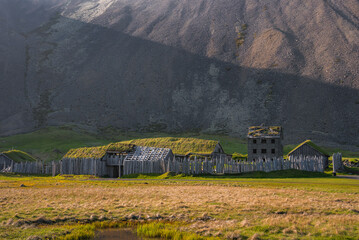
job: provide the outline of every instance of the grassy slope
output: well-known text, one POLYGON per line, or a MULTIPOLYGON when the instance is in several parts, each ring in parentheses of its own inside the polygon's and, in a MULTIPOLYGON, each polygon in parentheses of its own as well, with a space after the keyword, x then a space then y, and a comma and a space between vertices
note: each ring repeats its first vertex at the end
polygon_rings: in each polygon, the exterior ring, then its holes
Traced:
POLYGON ((49 127, 31 133, 23 134, 0 138, 0 151, 4 151, 16 148, 27 152, 41 159, 49 160, 60 159, 69 149, 90 146, 97 146, 106 145, 112 142, 143 138, 160 137, 168 137, 172 136, 177 137, 191 137, 212 140, 219 140, 225 151, 229 153, 246 151, 245 141, 237 138, 225 136, 200 134, 194 133, 173 134, 159 133, 137 133, 131 132, 127 133, 119 132, 115 130, 106 132, 106 131, 96 134, 82 130, 76 127, 67 126, 65 127, 49 127))
POLYGON ((49 127, 31 133, 23 134, 16 135, 8 137, 0 138, 0 151, 8 150, 13 148, 22 150, 31 154, 37 157, 48 160, 58 159, 62 157, 69 149, 74 148, 86 146, 91 146, 104 145, 110 143, 110 140, 102 139, 94 135, 84 131, 78 129, 74 130, 70 127, 49 127))
MULTIPOLYGON (((72 148, 76 148, 88 146, 99 146, 108 144, 112 142, 143 138, 160 137, 190 137, 211 140, 218 140, 226 152, 231 154, 235 152, 240 153, 247 153, 246 140, 233 137, 217 135, 212 135, 197 133, 183 133, 179 134, 157 133, 143 133, 129 132, 125 133, 114 129, 105 129, 103 132, 96 134, 85 131, 76 127, 65 126, 63 127, 49 127, 31 133, 23 134, 0 138, 0 151, 5 151, 11 149, 18 149, 27 152, 40 159, 49 160, 60 159, 66 152, 72 148)), ((345 157, 359 158, 359 153, 341 150, 339 149, 322 148, 330 154, 334 152, 342 152, 345 157)), ((284 148, 285 155, 297 145, 286 145, 284 148)))

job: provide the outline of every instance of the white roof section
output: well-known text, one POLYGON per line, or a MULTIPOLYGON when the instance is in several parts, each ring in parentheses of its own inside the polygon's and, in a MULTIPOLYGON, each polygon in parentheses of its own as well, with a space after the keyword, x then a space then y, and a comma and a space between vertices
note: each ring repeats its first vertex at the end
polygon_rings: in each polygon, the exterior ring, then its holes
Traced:
POLYGON ((156 148, 152 147, 136 146, 136 148, 135 152, 131 153, 128 154, 124 160, 127 161, 151 161, 166 160, 171 157, 173 156, 172 150, 168 148, 156 148))

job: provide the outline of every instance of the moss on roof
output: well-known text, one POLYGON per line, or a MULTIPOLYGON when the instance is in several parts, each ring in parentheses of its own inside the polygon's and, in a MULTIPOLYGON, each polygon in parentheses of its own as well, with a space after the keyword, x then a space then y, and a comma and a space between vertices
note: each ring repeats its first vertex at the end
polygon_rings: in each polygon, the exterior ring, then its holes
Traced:
POLYGON ((212 154, 215 148, 218 143, 218 141, 193 138, 185 138, 165 137, 160 138, 152 138, 138 139, 122 142, 141 146, 145 146, 161 148, 170 148, 174 154, 181 155, 185 155, 190 153, 197 154, 212 154))
POLYGON ((116 142, 118 143, 111 143, 108 145, 107 146, 107 151, 112 151, 123 152, 127 152, 132 150, 135 146, 134 144, 130 144, 121 142, 116 142))
POLYGON ((107 144, 109 145, 94 147, 86 147, 74 149, 70 149, 64 157, 65 158, 101 158, 105 155, 107 151, 112 151, 127 152, 133 149, 135 145, 140 146, 144 146, 160 148, 170 148, 174 154, 180 155, 193 154, 212 154, 218 142, 218 141, 198 139, 194 138, 184 138, 164 137, 162 138, 151 138, 139 139, 107 144))
POLYGON ((266 127, 262 126, 251 126, 253 127, 249 127, 248 136, 250 137, 254 137, 271 136, 280 136, 281 134, 282 128, 279 126, 270 126, 266 127))
POLYGON ((111 143, 107 145, 103 146, 93 147, 86 147, 74 149, 70 149, 66 154, 64 157, 65 158, 101 158, 105 155, 107 151, 113 151, 126 152, 132 150, 135 146, 131 144, 127 144, 119 142, 117 143, 111 143))
POLYGON ((15 162, 23 162, 30 161, 28 162, 36 161, 36 159, 27 153, 19 150, 9 150, 1 153, 3 154, 14 161, 15 162))
POLYGON ((287 154, 289 155, 293 153, 293 152, 302 146, 306 144, 310 146, 311 147, 324 155, 328 156, 329 157, 328 153, 325 152, 325 151, 315 144, 310 140, 307 140, 303 142, 296 147, 287 154))

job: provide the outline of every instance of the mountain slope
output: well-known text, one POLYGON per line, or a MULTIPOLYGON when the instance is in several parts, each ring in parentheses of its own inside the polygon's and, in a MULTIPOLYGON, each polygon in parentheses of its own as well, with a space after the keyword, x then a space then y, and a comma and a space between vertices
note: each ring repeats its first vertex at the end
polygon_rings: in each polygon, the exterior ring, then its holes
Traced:
POLYGON ((359 43, 359 3, 353 0, 339 1, 320 0, 311 2, 274 0, 269 1, 249 0, 244 1, 228 0, 221 1, 209 0, 155 0, 151 1, 139 0, 56 0, 46 1, 24 0, 5 0, 0 2, 0 96, 6 96, 0 103, 0 134, 9 134, 31 130, 39 126, 56 125, 72 122, 99 127, 114 126, 119 128, 161 131, 189 131, 199 130, 244 135, 248 126, 258 124, 283 125, 286 139, 290 141, 311 138, 322 141, 356 145, 359 141, 359 79, 358 75, 359 43))

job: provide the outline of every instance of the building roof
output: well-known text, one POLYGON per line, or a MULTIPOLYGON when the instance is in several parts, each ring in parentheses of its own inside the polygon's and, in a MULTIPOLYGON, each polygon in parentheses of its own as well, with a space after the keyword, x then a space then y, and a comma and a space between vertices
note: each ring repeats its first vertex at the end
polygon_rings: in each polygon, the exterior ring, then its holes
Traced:
POLYGON ((109 151, 123 152, 127 152, 134 151, 136 146, 152 147, 157 148, 166 148, 171 149, 174 154, 179 155, 195 154, 204 155, 209 155, 213 153, 218 144, 221 148, 218 141, 193 138, 184 138, 165 137, 161 138, 152 138, 138 139, 120 142, 112 143, 104 146, 92 147, 86 147, 74 149, 70 149, 63 158, 101 158, 109 151))
POLYGON ((310 140, 307 140, 303 142, 297 146, 292 150, 288 153, 288 156, 295 152, 298 149, 304 145, 307 145, 311 147, 322 154, 328 157, 331 155, 329 155, 323 150, 318 146, 315 144, 310 140))
POLYGON ((216 147, 219 143, 218 141, 193 138, 185 138, 165 137, 160 138, 152 138, 138 139, 122 142, 132 144, 139 146, 145 146, 161 148, 167 148, 171 149, 173 153, 177 155, 198 154, 209 155, 213 153, 216 147))
POLYGON ((32 156, 25 152, 18 150, 10 150, 8 151, 7 151, 0 153, 4 155, 15 162, 29 162, 36 161, 36 159, 32 156))
POLYGON ((63 158, 97 158, 95 159, 101 158, 105 155, 107 151, 126 152, 132 151, 133 150, 135 146, 133 144, 129 144, 123 143, 117 142, 119 143, 111 143, 107 145, 103 146, 93 147, 86 147, 74 149, 70 149, 63 158))
POLYGON ((152 161, 165 160, 170 157, 173 156, 171 149, 167 148, 163 148, 145 147, 137 146, 135 152, 131 153, 126 156, 125 161, 134 161, 138 160, 143 161, 152 161))
POLYGON ((282 136, 282 127, 280 126, 250 126, 248 130, 248 136, 249 138, 270 137, 274 137, 278 138, 282 136))

